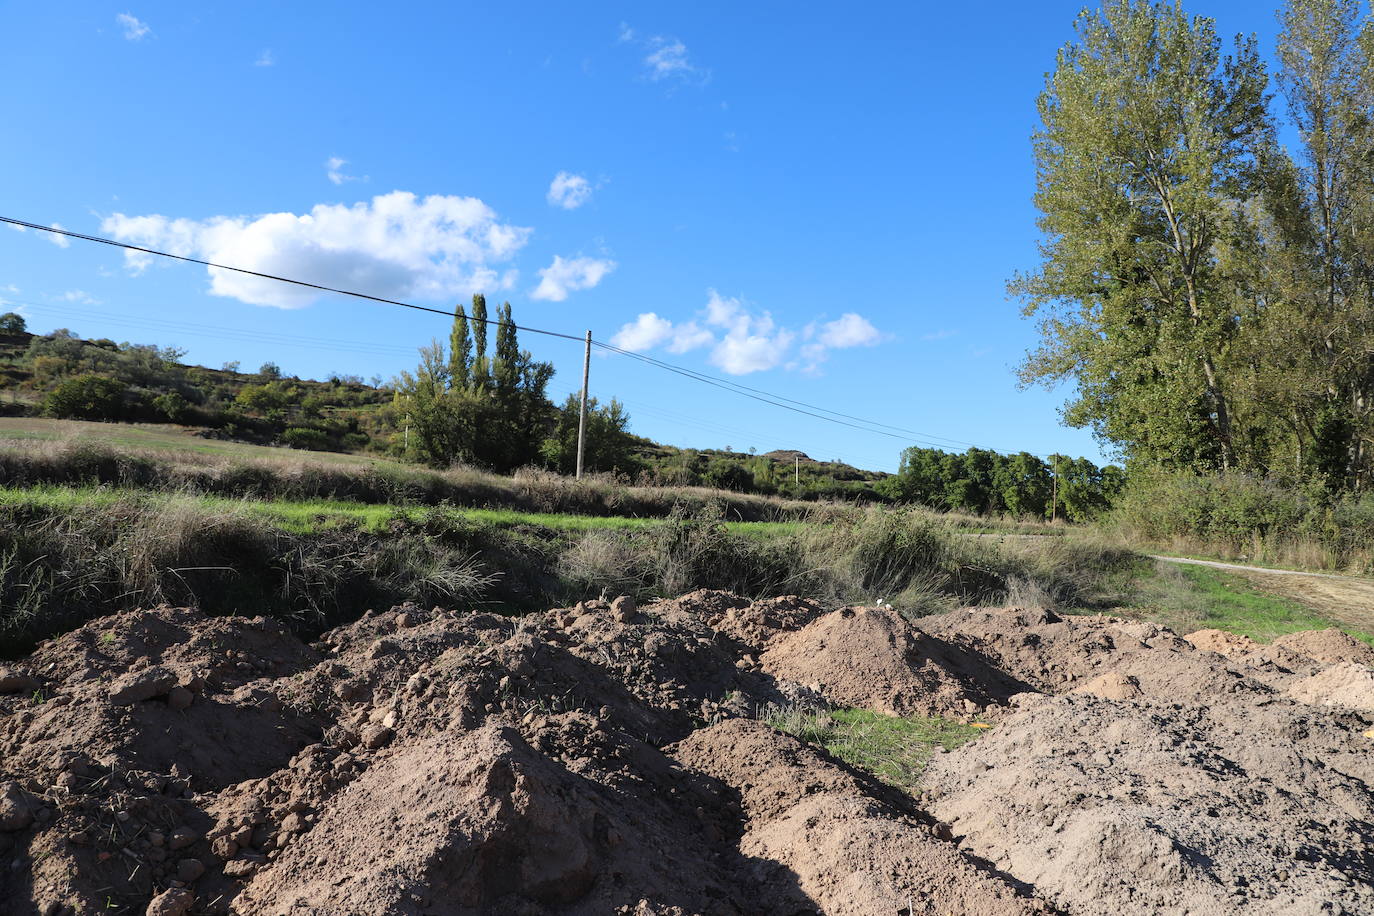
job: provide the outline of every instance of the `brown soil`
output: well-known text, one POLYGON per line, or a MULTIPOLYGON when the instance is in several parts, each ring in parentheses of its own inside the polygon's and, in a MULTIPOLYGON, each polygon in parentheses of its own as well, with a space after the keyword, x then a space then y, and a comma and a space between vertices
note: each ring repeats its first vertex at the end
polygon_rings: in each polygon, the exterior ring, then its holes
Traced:
POLYGON ((720 592, 697 592, 639 610, 624 598, 518 618, 401 606, 332 630, 308 646, 268 619, 208 618, 193 610, 163 608, 96 620, 0 670, 0 914, 390 914, 460 916, 471 914, 904 914, 1374 912, 1370 731, 1364 687, 1372 677, 1355 650, 1333 634, 1297 634, 1281 647, 1210 653, 1158 626, 1019 610, 965 610, 911 624, 887 608, 831 611, 796 597, 753 602, 720 592), (752 718, 759 709, 782 704, 861 706, 889 713, 948 715, 996 722, 981 739, 935 759, 919 796, 907 796, 752 718))
POLYGON ((878 608, 845 608, 824 616, 797 631, 776 639, 761 659, 764 670, 778 678, 800 683, 840 705, 873 709, 893 715, 964 716, 1004 704, 1008 698, 1029 688, 986 663, 981 657, 914 627, 891 608, 878 608))

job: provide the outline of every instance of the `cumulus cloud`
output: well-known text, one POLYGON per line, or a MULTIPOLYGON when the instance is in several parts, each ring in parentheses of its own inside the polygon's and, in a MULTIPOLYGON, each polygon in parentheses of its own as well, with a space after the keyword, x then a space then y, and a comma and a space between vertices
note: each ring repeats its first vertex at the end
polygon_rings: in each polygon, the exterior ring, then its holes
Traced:
MULTIPOLYGON (((449 299, 482 291, 511 288, 514 272, 499 273, 494 265, 512 258, 527 242, 531 230, 501 222, 495 212, 478 198, 436 195, 420 198, 411 192, 395 191, 354 205, 318 204, 307 213, 274 213, 253 217, 216 216, 205 220, 116 214, 104 219, 101 230, 117 239, 245 269, 393 298, 449 299)), ((322 295, 314 290, 209 267, 210 293, 253 304, 289 308, 306 307, 322 295)), ((135 275, 147 268, 152 257, 139 252, 125 252, 126 264, 135 275)))
POLYGON ((883 335, 866 319, 856 313, 846 313, 835 321, 809 324, 800 332, 779 325, 769 311, 755 310, 740 298, 726 297, 711 288, 705 306, 693 320, 675 323, 654 313, 643 313, 632 322, 623 325, 612 339, 612 344, 638 353, 662 346, 674 354, 709 347, 708 361, 730 375, 743 375, 776 368, 814 372, 831 350, 873 345, 882 341, 883 335))
MULTIPOLYGON (((65 249, 70 246, 70 239, 66 236, 55 233, 44 233, 45 237, 57 247, 65 249)), ((50 228, 61 230, 66 229, 60 224, 55 222, 50 224, 50 228)))
POLYGON ((856 313, 849 312, 842 315, 839 319, 821 325, 817 337, 818 342, 829 348, 845 348, 859 346, 872 346, 880 341, 881 336, 877 329, 866 319, 856 313))
POLYGON ((584 176, 561 171, 553 179, 546 196, 548 204, 570 210, 575 209, 586 203, 592 195, 592 188, 589 182, 584 176))
POLYGON ((150 27, 131 14, 126 12, 115 15, 116 21, 122 27, 124 38, 131 41, 140 41, 150 33, 150 27))
POLYGON ((579 256, 568 260, 556 255, 551 265, 538 271, 541 281, 531 294, 532 299, 560 302, 565 300, 570 292, 593 288, 608 274, 616 268, 614 261, 579 256))
POLYGON ((271 49, 264 49, 254 61, 254 66, 259 67, 272 67, 275 63, 274 55, 271 49))
POLYGON ((74 289, 64 292, 59 298, 63 301, 78 304, 84 304, 91 305, 98 304, 101 302, 84 291, 79 289, 74 289))

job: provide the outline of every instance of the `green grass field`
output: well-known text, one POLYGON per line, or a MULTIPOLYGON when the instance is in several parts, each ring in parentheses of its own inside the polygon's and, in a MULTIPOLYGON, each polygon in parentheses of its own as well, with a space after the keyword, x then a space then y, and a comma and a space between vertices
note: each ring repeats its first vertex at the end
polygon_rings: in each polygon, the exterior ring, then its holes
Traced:
MULTIPOLYGON (((301 501, 233 499, 209 496, 172 494, 104 487, 72 487, 47 485, 24 488, 0 488, 0 506, 40 508, 61 511, 112 505, 121 501, 156 503, 178 502, 192 504, 210 512, 238 512, 268 518, 284 531, 306 535, 342 525, 352 525, 368 531, 381 532, 395 519, 421 523, 437 511, 450 512, 498 527, 533 526, 568 532, 635 529, 662 523, 662 519, 522 512, 513 510, 450 508, 372 504, 327 500, 301 501)), ((795 533, 804 526, 799 522, 726 522, 727 531, 761 537, 795 533)))
POLYGON ((1121 611, 1132 616, 1164 623, 1182 634, 1203 628, 1224 629, 1266 643, 1286 633, 1337 626, 1359 639, 1374 644, 1374 634, 1335 621, 1296 601, 1260 590, 1241 575, 1212 568, 1155 561, 1143 564, 1134 581, 1130 596, 1121 611))

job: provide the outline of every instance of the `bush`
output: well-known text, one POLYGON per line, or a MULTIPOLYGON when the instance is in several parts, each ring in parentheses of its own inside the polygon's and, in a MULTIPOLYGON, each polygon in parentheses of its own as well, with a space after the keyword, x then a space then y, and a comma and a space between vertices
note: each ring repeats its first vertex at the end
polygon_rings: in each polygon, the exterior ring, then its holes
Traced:
POLYGON ((118 420, 123 416, 126 385, 111 378, 94 375, 84 375, 64 380, 44 400, 43 412, 47 415, 60 418, 94 420, 118 420))
POLYGON ((1317 481, 1290 483, 1233 472, 1204 476, 1180 472, 1134 472, 1107 521, 1107 528, 1128 541, 1163 546, 1180 551, 1279 564, 1368 571, 1374 567, 1374 496, 1367 494, 1334 494, 1317 481))
POLYGON ((316 429, 299 427, 293 427, 285 430, 282 434, 281 438, 284 444, 293 448, 321 451, 329 450, 331 444, 328 435, 316 429))

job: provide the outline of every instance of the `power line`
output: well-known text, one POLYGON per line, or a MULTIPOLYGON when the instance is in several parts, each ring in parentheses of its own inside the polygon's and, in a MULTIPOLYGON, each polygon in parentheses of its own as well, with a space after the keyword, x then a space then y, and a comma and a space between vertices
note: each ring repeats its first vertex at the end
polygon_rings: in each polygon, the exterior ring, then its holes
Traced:
MULTIPOLYGON (((776 407, 871 434, 884 436, 904 442, 934 445, 941 441, 971 447, 975 444, 919 432, 836 411, 709 375, 592 339, 593 344, 605 350, 627 356, 658 368, 776 407)), ((453 312, 358 292, 216 263, 205 260, 49 226, 0 215, 1 223, 143 253, 330 293, 452 318, 453 312)), ((582 343, 582 336, 526 326, 514 325, 517 330, 582 343)), ((498 323, 499 319, 468 318, 488 324, 498 323)))
POLYGON ((739 393, 749 392, 847 419, 870 425, 900 432, 930 442, 942 441, 957 445, 978 447, 976 444, 916 431, 893 425, 874 421, 800 401, 697 371, 665 362, 649 356, 620 348, 593 339, 594 344, 607 350, 639 360, 722 387, 737 389, 739 393))
MULTIPOLYGON (((453 312, 371 295, 216 263, 108 239, 42 225, 0 215, 0 222, 22 227, 120 248, 173 259, 221 270, 225 270, 317 290, 444 316, 451 319, 455 316, 453 312)), ((529 327, 514 325, 517 330, 581 342, 583 337, 529 327)), ((469 320, 478 320, 486 324, 497 324, 499 319, 476 319, 469 315, 469 320)))

